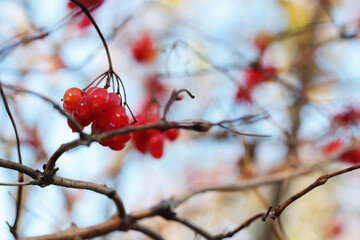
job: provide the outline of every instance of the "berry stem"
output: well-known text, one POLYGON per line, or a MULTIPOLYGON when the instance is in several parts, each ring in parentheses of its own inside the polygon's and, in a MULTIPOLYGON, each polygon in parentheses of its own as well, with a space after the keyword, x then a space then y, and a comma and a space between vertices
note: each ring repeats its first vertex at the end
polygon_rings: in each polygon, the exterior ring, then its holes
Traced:
POLYGON ((109 50, 105 39, 98 26, 88 10, 80 1, 76 0, 71 0, 74 4, 78 5, 81 9, 87 16, 88 17, 95 28, 99 36, 100 37, 105 49, 107 56, 109 64, 109 70, 113 70, 112 63, 109 50))

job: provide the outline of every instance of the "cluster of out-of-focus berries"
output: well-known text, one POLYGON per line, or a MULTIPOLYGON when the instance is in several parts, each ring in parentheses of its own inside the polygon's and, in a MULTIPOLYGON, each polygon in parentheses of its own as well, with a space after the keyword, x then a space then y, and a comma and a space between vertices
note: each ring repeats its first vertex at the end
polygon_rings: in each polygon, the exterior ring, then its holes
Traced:
MULTIPOLYGON (((358 127, 360 123, 360 110, 350 106, 343 111, 333 116, 332 120, 340 127, 347 128, 358 127)), ((360 164, 360 147, 347 151, 339 156, 339 161, 354 164, 360 164)), ((323 148, 323 153, 326 155, 330 155, 338 150, 345 145, 345 141, 339 138, 335 138, 335 139, 326 144, 323 148)))

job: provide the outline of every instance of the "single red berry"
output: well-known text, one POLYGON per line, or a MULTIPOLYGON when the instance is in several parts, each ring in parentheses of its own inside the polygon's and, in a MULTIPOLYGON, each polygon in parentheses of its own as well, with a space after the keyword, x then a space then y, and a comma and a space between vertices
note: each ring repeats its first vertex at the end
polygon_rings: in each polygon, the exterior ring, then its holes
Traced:
POLYGON ((78 102, 82 96, 82 92, 81 89, 77 88, 73 87, 75 88, 71 88, 66 91, 63 98, 63 104, 66 108, 71 110, 75 109, 78 103, 78 102))
POLYGON ((161 158, 163 154, 164 148, 164 143, 165 137, 163 133, 159 133, 154 135, 149 139, 148 146, 150 154, 155 158, 161 158))
POLYGON ((238 90, 237 90, 235 98, 237 102, 240 102, 250 104, 252 103, 251 90, 243 87, 241 86, 239 86, 238 90))
POLYGON ((174 128, 172 129, 168 129, 170 130, 166 131, 166 137, 171 141, 173 141, 177 139, 180 133, 179 129, 174 128))
POLYGON ((337 139, 333 140, 325 145, 322 150, 324 154, 325 155, 330 155, 336 151, 341 147, 343 146, 343 143, 341 139, 337 139))
POLYGON ((117 151, 118 151, 122 150, 125 146, 127 144, 119 142, 118 142, 113 142, 110 146, 109 145, 110 149, 117 151))
POLYGON ((145 154, 147 152, 148 146, 148 136, 146 131, 137 131, 136 133, 135 131, 132 137, 132 140, 136 149, 142 153, 145 154))
POLYGON ((135 41, 131 44, 131 49, 133 57, 139 62, 149 63, 153 62, 156 58, 157 54, 157 49, 153 40, 148 33, 144 33, 144 34, 140 36, 140 38, 135 41))
POLYGON ((72 115, 79 124, 85 127, 91 124, 92 120, 92 119, 91 115, 90 117, 83 117, 79 115, 78 114, 76 110, 73 110, 72 115))
POLYGON ((339 157, 339 160, 343 162, 354 164, 359 164, 360 162, 360 148, 356 148, 358 149, 351 150, 344 153, 339 157))
POLYGON ((108 93, 105 89, 101 88, 96 88, 90 93, 89 97, 91 102, 94 109, 94 111, 101 111, 105 109, 107 103, 109 98, 109 94, 108 93))
POLYGON ((110 120, 110 122, 116 127, 123 127, 129 123, 129 119, 126 113, 126 111, 124 107, 118 106, 111 111, 110 120))
POLYGON ((110 123, 110 114, 111 112, 104 110, 100 111, 95 111, 92 116, 93 118, 93 122, 96 124, 97 128, 101 129, 109 125, 110 123))
POLYGON ((79 101, 77 106, 76 109, 78 115, 83 118, 87 118, 91 117, 94 111, 93 107, 90 100, 88 96, 83 96, 79 101))
POLYGON ((244 69, 245 84, 248 89, 252 89, 258 85, 266 80, 266 79, 261 69, 254 68, 244 69))
MULTIPOLYGON (((103 4, 104 0, 80 0, 81 3, 87 8, 91 11, 94 10, 94 9, 99 7, 103 4)), ((78 5, 77 5, 71 1, 69 0, 68 4, 68 8, 71 9, 79 8, 78 7, 78 5)))
POLYGON ((359 121, 359 113, 352 107, 348 107, 345 111, 334 116, 334 120, 340 124, 341 125, 346 126, 350 125, 355 124, 359 121))
POLYGON ((120 106, 121 102, 121 98, 115 93, 109 93, 109 97, 107 106, 105 107, 110 108, 114 108, 120 106))

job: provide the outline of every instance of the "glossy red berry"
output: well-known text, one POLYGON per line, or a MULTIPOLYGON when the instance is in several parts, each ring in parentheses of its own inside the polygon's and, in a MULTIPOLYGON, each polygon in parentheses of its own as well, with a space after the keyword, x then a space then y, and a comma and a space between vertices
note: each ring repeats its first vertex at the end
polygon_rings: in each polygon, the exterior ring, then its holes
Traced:
POLYGON ((72 115, 79 124, 85 127, 91 124, 92 120, 91 116, 89 117, 83 117, 79 115, 78 114, 76 110, 73 110, 72 115))
POLYGON ((93 107, 94 111, 101 111, 105 109, 107 103, 109 98, 109 94, 108 93, 105 89, 101 88, 96 88, 90 93, 89 97, 93 107))
POLYGON ((75 109, 78 103, 78 102, 82 96, 82 93, 81 89, 77 88, 73 87, 75 88, 71 88, 66 91, 63 98, 63 104, 67 109, 71 110, 75 109))
POLYGON ((92 104, 89 97, 87 96, 83 96, 79 101, 77 105, 76 110, 78 115, 83 118, 87 118, 91 117, 94 111, 92 104))
POLYGON ((120 106, 121 102, 121 98, 115 93, 109 93, 109 97, 108 102, 106 107, 109 108, 114 108, 120 106))
POLYGON ((85 93, 85 96, 89 96, 93 90, 97 89, 99 87, 91 87, 87 89, 85 93))
POLYGON ((126 111, 124 107, 118 106, 111 111, 110 118, 110 122, 116 127, 123 127, 129 123, 129 119, 127 115, 126 116, 126 111))

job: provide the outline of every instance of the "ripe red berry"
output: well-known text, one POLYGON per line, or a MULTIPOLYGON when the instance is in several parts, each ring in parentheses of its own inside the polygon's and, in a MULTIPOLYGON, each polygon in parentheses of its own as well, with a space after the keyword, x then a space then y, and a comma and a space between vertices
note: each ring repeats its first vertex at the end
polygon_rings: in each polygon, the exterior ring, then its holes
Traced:
POLYGON ((105 109, 107 103, 109 98, 109 94, 108 93, 105 89, 101 88, 96 88, 90 93, 89 97, 91 102, 94 109, 94 111, 101 111, 105 109))
POLYGON ((358 112, 352 107, 348 107, 345 111, 334 116, 334 120, 341 125, 346 126, 353 124, 356 124, 359 120, 360 117, 358 112))
POLYGON ((76 110, 73 110, 72 115, 79 124, 85 127, 91 124, 92 120, 91 116, 89 117, 83 117, 79 115, 78 114, 76 110))
POLYGON ((244 74, 246 87, 249 89, 252 89, 258 85, 266 80, 266 79, 264 75, 261 70, 262 69, 252 68, 248 68, 250 69, 245 69, 244 74))
POLYGON ((75 88, 71 88, 66 91, 63 98, 63 104, 67 109, 71 110, 75 109, 78 103, 78 102, 82 96, 82 93, 81 89, 77 88, 73 87, 75 88))
POLYGON ((124 107, 118 106, 111 111, 110 120, 110 122, 116 127, 123 127, 129 123, 129 119, 127 115, 126 116, 126 111, 124 107))
POLYGON ((173 128, 175 129, 171 129, 167 131, 166 132, 166 137, 171 141, 173 141, 177 139, 180 133, 179 129, 177 129, 173 128))
POLYGON ((339 160, 343 162, 354 164, 359 164, 360 162, 360 148, 356 148, 358 149, 351 150, 344 153, 339 157, 339 160))
POLYGON ((332 141, 325 145, 322 150, 325 155, 330 155, 336 151, 341 147, 342 147, 343 143, 341 140, 342 139, 336 139, 332 141))
POLYGON ((149 140, 148 147, 151 155, 155 158, 161 158, 163 154, 164 148, 164 141, 165 137, 163 133, 160 132, 152 136, 151 137, 149 140))
POLYGON ((107 108, 114 108, 120 106, 121 102, 121 98, 115 93, 109 93, 109 97, 108 101, 107 108))
POLYGON ((240 102, 250 104, 252 103, 251 90, 243 87, 244 86, 239 86, 238 90, 237 90, 235 98, 237 102, 240 102))
POLYGON ((87 118, 91 117, 94 111, 93 107, 88 96, 83 96, 79 101, 77 105, 76 110, 78 115, 83 118, 87 118))
POLYGON ((139 62, 150 63, 154 61, 157 55, 157 49, 153 40, 148 33, 144 33, 143 35, 131 44, 131 49, 133 57, 139 62))
POLYGON ((122 150, 124 148, 126 144, 125 143, 117 142, 113 142, 109 147, 113 150, 118 151, 122 150))

